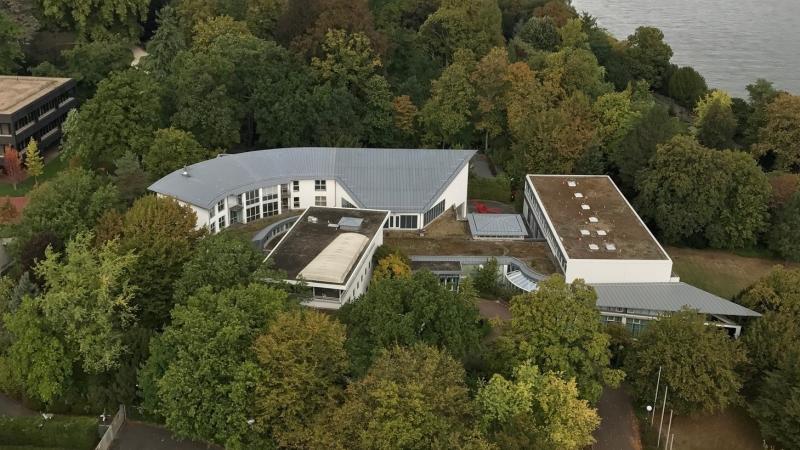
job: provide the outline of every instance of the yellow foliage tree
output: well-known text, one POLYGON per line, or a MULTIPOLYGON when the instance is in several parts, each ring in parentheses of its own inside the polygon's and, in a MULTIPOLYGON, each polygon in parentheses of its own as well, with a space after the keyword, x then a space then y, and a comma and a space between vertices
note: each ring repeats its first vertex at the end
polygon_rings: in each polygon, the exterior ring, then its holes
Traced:
POLYGON ((401 255, 393 253, 378 261, 377 266, 373 274, 373 279, 377 281, 385 279, 403 278, 407 278, 411 276, 411 268, 403 259, 401 255))
POLYGON ((28 175, 34 177, 34 180, 38 182, 38 176, 43 175, 44 162, 39 149, 37 141, 32 138, 27 148, 26 157, 26 166, 28 175))

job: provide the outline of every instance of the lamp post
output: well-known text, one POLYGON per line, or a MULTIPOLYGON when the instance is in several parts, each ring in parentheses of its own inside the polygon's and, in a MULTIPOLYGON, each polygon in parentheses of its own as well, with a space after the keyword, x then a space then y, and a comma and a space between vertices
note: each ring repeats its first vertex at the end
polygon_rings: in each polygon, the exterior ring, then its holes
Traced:
POLYGON ((659 389, 661 372, 662 368, 663 367, 659 366, 656 389, 655 390, 655 395, 653 404, 653 408, 651 420, 651 427, 654 425, 655 407, 657 404, 658 391, 659 389))

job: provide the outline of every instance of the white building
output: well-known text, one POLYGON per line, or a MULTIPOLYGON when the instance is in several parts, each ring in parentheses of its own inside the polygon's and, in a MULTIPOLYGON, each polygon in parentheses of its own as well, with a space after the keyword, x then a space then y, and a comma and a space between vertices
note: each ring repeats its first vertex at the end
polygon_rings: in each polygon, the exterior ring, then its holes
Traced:
POLYGON ((301 211, 311 206, 377 209, 391 212, 385 228, 418 230, 425 227, 447 210, 453 208, 459 218, 465 218, 469 161, 475 151, 465 150, 327 148, 285 148, 219 156, 173 172, 154 183, 148 189, 160 195, 171 197, 193 209, 197 213, 197 227, 207 227, 214 233, 234 223, 244 223, 292 210, 301 211))
POLYGON ((286 282, 293 284, 305 283, 309 290, 309 298, 303 304, 322 309, 337 309, 342 305, 362 295, 366 290, 372 276, 374 251, 383 243, 383 228, 389 217, 389 211, 318 207, 311 206, 303 213, 266 258, 286 274, 286 282))
POLYGON ((559 268, 564 273, 567 283, 579 278, 591 283, 672 282, 672 261, 659 243, 613 182, 608 176, 552 175, 528 175, 526 179, 523 216, 535 238, 543 238, 547 243, 559 268))

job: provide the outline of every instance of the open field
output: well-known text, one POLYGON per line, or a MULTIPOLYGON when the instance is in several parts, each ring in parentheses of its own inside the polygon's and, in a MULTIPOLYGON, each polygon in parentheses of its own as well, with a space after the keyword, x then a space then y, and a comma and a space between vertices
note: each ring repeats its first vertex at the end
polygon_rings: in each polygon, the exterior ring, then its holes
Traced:
MULTIPOLYGON (((675 434, 673 449, 688 450, 763 450, 761 435, 755 422, 749 416, 745 410, 739 407, 731 407, 721 413, 692 416, 674 416, 671 432, 675 434)), ((655 418, 655 426, 651 428, 648 421, 644 428, 646 449, 655 449, 660 415, 659 409, 655 418)), ((663 447, 668 421, 669 412, 665 413, 662 443, 663 447)))
POLYGON ((387 231, 384 237, 384 244, 399 248, 408 255, 446 255, 493 256, 514 256, 528 263, 533 269, 546 274, 555 273, 555 268, 550 258, 549 250, 544 242, 519 241, 489 241, 471 240, 467 223, 456 221, 452 212, 447 212, 427 229, 423 237, 415 232, 387 231))
POLYGON ((800 265, 772 259, 741 256, 727 252, 715 250, 703 250, 673 247, 669 247, 665 249, 674 262, 673 270, 683 281, 720 296, 729 299, 768 273, 776 265, 800 267, 800 265))

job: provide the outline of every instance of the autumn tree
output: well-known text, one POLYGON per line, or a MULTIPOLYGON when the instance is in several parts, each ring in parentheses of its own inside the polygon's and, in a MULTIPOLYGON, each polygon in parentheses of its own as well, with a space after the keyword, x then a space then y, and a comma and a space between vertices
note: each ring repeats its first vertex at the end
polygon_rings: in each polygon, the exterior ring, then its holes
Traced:
POLYGON ((25 174, 22 166, 22 162, 20 154, 14 147, 6 147, 4 151, 3 166, 6 175, 11 182, 15 191, 19 183, 24 180, 25 174))
POLYGON ((306 433, 303 447, 336 449, 357 448, 417 448, 444 449, 452 448, 487 449, 492 448, 475 430, 475 419, 463 368, 448 352, 424 345, 416 345, 410 348, 395 346, 382 352, 365 376, 348 386, 342 404, 323 413, 306 433))
POLYGON ((753 148, 757 155, 771 155, 774 159, 774 167, 779 169, 796 171, 800 170, 800 97, 786 93, 781 93, 766 107, 764 125, 758 130, 758 142, 753 148))
POLYGON ((11 202, 10 197, 7 196, 2 198, 2 203, 0 203, 0 223, 5 224, 13 222, 18 216, 19 218, 19 213, 16 208, 11 202))
POLYGON ((152 76, 141 70, 131 69, 121 72, 117 72, 101 82, 94 97, 86 102, 80 109, 70 113, 64 125, 64 153, 68 158, 76 157, 87 167, 95 168, 109 164, 128 152, 141 156, 152 140, 152 134, 162 124, 161 87, 152 76))
POLYGON ((732 99, 725 91, 715 90, 698 101, 695 110, 695 123, 697 140, 703 145, 710 148, 723 149, 732 148, 734 135, 737 127, 737 121, 732 109, 732 99))
POLYGON ((145 169, 156 178, 160 178, 180 168, 206 159, 212 156, 212 152, 202 147, 194 138, 193 134, 173 127, 169 128, 156 130, 154 134, 152 143, 142 158, 145 169))
POLYGON ((35 184, 38 184, 38 177, 43 174, 44 166, 44 162, 39 150, 38 142, 32 138, 26 150, 25 161, 26 163, 27 175, 34 177, 35 184))
POLYGON ((741 248, 755 243, 759 234, 765 228, 770 188, 766 176, 751 157, 745 153, 727 150, 718 151, 705 148, 689 136, 678 136, 658 148, 648 168, 640 177, 638 187, 640 194, 637 200, 641 214, 654 223, 664 239, 670 242, 694 242, 698 239, 716 248, 741 248))
POLYGON ((131 300, 136 290, 126 275, 136 259, 131 253, 120 253, 117 243, 112 241, 95 250, 92 245, 92 234, 80 232, 67 246, 64 256, 49 249, 45 252, 45 258, 36 268, 37 275, 45 281, 45 292, 36 298, 24 297, 18 309, 4 318, 6 327, 14 339, 5 356, 10 363, 12 383, 29 397, 50 404, 57 400, 84 374, 105 372, 118 366, 126 351, 123 341, 123 333, 136 320, 131 300))
POLYGON ((389 278, 403 278, 411 276, 411 269, 400 254, 392 253, 379 260, 373 272, 373 281, 378 281, 389 278))
POLYGON ((558 27, 562 27, 567 24, 568 21, 576 16, 576 12, 569 3, 559 0, 551 0, 538 7, 533 10, 533 15, 537 17, 547 17, 552 18, 558 27))
POLYGON ((305 428, 314 416, 329 406, 340 393, 348 367, 348 360, 344 345, 346 335, 344 326, 329 315, 312 310, 294 310, 279 313, 267 331, 255 340, 254 349, 260 370, 260 378, 255 390, 255 428, 271 436, 279 443, 287 445, 302 438, 305 428))
POLYGON ((686 309, 651 322, 640 335, 632 350, 625 359, 626 377, 638 399, 651 398, 654 378, 661 367, 661 385, 669 388, 668 408, 673 408, 680 414, 720 411, 737 401, 742 382, 738 370, 746 360, 745 352, 737 341, 731 339, 723 329, 705 324, 704 316, 693 310, 686 309))
POLYGON ((439 61, 444 61, 445 66, 458 59, 453 54, 460 49, 467 49, 479 58, 487 53, 493 47, 503 45, 504 41, 502 30, 502 16, 496 0, 443 0, 439 8, 427 18, 419 29, 419 35, 432 58, 439 61))
POLYGON ((604 384, 614 385, 619 383, 624 375, 620 371, 609 368, 610 354, 608 348, 609 336, 603 332, 596 307, 596 295, 593 288, 578 280, 570 284, 565 283, 563 276, 555 275, 540 283, 537 291, 515 297, 511 301, 512 318, 503 335, 495 341, 494 347, 497 352, 497 368, 501 373, 510 374, 514 368, 526 361, 538 366, 542 371, 559 373, 565 379, 576 378, 581 398, 594 402, 598 400, 604 384), (571 311, 568 316, 563 315, 566 310, 571 311))
POLYGON ((416 124, 419 112, 416 106, 408 95, 402 95, 394 98, 393 102, 394 114, 394 124, 397 129, 408 138, 413 137, 416 133, 416 124))
POLYGON ((422 270, 409 277, 383 279, 372 284, 366 294, 343 307, 340 311, 340 318, 347 325, 348 337, 347 346, 355 371, 363 373, 381 350, 395 344, 408 345, 420 342, 445 348, 454 356, 462 358, 479 346, 481 334, 477 309, 474 298, 468 293, 455 293, 445 288, 433 274, 422 270))
POLYGON ((503 449, 548 448, 570 450, 579 450, 594 443, 593 432, 601 422, 596 410, 590 407, 587 401, 579 398, 577 385, 574 379, 564 380, 554 373, 541 373, 538 368, 527 362, 514 368, 512 378, 508 379, 498 374, 493 375, 490 380, 480 386, 475 399, 482 423, 491 439, 503 449))
POLYGON ((139 373, 139 383, 144 399, 144 406, 149 413, 163 416, 167 427, 179 437, 214 442, 229 448, 240 448, 247 445, 257 448, 265 448, 268 444, 260 434, 254 433, 248 422, 256 408, 255 386, 260 382, 260 373, 253 346, 255 340, 287 305, 285 292, 252 283, 245 287, 238 287, 215 293, 209 288, 202 289, 174 308, 171 322, 161 335, 151 341, 149 359, 139 373))

